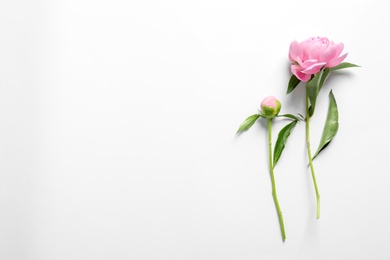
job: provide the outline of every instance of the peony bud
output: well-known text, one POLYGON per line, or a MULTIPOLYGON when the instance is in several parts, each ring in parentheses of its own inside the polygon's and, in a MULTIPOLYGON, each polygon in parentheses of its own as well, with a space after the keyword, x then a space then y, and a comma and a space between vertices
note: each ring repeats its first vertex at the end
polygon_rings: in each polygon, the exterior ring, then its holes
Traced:
POLYGON ((273 96, 267 96, 261 103, 261 110, 264 116, 268 118, 272 118, 278 115, 279 112, 281 108, 281 103, 273 96))

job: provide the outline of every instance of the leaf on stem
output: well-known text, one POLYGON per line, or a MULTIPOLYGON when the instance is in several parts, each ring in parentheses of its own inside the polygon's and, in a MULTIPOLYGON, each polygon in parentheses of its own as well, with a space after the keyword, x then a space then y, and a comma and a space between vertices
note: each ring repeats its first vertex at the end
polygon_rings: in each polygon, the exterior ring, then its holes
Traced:
POLYGON ((330 70, 328 69, 324 69, 322 76, 320 80, 319 87, 319 91, 321 90, 324 83, 330 74, 330 70))
POLYGON ((326 120, 322 135, 319 146, 316 152, 313 157, 313 159, 323 150, 327 147, 337 133, 339 125, 338 122, 338 113, 337 104, 334 96, 332 90, 331 90, 329 94, 329 99, 330 99, 328 111, 326 120))
POLYGON ((316 102, 316 100, 321 89, 326 80, 330 74, 331 71, 333 71, 346 68, 355 67, 360 67, 359 65, 351 64, 353 63, 343 62, 337 66, 330 68, 322 68, 320 72, 319 72, 308 82, 307 86, 307 90, 311 106, 309 108, 309 114, 311 117, 314 113, 316 102))
POLYGON ((288 85, 287 94, 291 93, 301 81, 293 74, 292 75, 290 78, 288 85))
POLYGON ((276 116, 279 117, 283 117, 298 121, 301 121, 301 119, 296 116, 292 114, 283 114, 281 115, 276 116))
POLYGON ((279 159, 285 147, 285 145, 290 134, 293 128, 294 128, 298 121, 294 121, 288 124, 279 132, 277 140, 275 145, 274 152, 274 157, 273 166, 274 168, 279 159))
POLYGON ((239 134, 243 132, 248 130, 257 120, 261 115, 259 114, 254 114, 245 119, 243 123, 240 126, 236 134, 239 134))
POLYGON ((337 66, 330 68, 331 71, 342 69, 346 68, 355 67, 361 67, 358 65, 346 62, 344 62, 342 63, 337 66))
POLYGON ((317 98, 321 87, 320 87, 322 75, 323 75, 324 69, 322 69, 308 82, 307 87, 307 91, 310 102, 309 115, 312 116, 314 112, 317 98))
POLYGON ((300 121, 305 121, 306 119, 302 114, 298 113, 299 117, 300 117, 300 121))

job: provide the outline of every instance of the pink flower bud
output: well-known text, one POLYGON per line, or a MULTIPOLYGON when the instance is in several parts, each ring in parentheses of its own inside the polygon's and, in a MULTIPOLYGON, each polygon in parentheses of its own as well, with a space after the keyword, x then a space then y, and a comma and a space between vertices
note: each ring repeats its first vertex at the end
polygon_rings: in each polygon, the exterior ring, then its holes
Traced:
POLYGON ((264 116, 268 118, 272 118, 278 115, 279 112, 281 108, 281 103, 273 96, 269 96, 265 98, 264 98, 262 102, 261 103, 261 110, 264 116))

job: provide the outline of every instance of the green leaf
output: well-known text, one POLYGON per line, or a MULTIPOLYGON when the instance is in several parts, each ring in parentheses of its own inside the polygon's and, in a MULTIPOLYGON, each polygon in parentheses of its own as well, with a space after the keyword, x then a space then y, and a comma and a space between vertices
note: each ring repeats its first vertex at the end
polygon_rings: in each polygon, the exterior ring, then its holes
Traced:
POLYGON ((319 91, 321 90, 323 85, 328 77, 330 73, 330 70, 329 69, 325 69, 323 72, 322 76, 320 80, 319 87, 319 91))
POLYGON ((325 69, 322 69, 308 82, 307 87, 307 91, 311 106, 310 106, 309 110, 309 114, 311 117, 314 113, 316 102, 319 92, 321 88, 321 80, 324 70, 325 69))
POLYGON ((330 91, 329 96, 330 101, 326 120, 322 135, 319 146, 316 152, 313 157, 313 159, 323 150, 327 147, 337 133, 339 125, 338 122, 338 113, 337 104, 334 96, 332 91, 330 91))
POLYGON ((305 121, 306 119, 305 118, 302 114, 298 113, 299 117, 300 117, 300 121, 305 121))
POLYGON ((245 120, 240 126, 236 134, 239 134, 243 132, 248 130, 256 121, 261 115, 259 114, 254 114, 245 119, 245 120))
POLYGON ((276 116, 279 117, 283 117, 298 121, 302 121, 302 119, 292 114, 284 114, 276 116))
POLYGON ((298 121, 294 121, 288 124, 279 132, 277 141, 276 142, 274 150, 274 157, 273 166, 274 168, 279 159, 285 147, 285 145, 290 134, 293 128, 294 128, 298 121))
POLYGON ((291 93, 301 81, 293 74, 292 75, 290 78, 288 85, 287 94, 291 93))
POLYGON ((330 68, 331 71, 342 69, 346 68, 355 67, 360 67, 359 65, 351 64, 353 63, 344 62, 342 63, 337 66, 330 68))

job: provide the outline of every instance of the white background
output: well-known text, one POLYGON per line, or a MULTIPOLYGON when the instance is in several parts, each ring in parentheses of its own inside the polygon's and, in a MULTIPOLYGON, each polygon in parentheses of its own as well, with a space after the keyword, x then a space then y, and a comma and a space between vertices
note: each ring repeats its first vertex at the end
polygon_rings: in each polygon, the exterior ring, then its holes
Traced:
MULTIPOLYGON (((390 259, 389 237, 390 227, 390 177, 387 103, 390 97, 388 80, 390 35, 387 28, 390 23, 386 1, 361 0, 349 1, 228 1, 216 0, 194 1, 94 1, 90 0, 44 1, 0 1, 0 260, 148 259, 152 260, 333 259, 390 259), (296 127, 275 170, 279 198, 285 219, 287 241, 282 242, 276 213, 272 198, 267 162, 266 128, 264 122, 256 123, 251 130, 236 138, 235 131, 246 117, 257 112, 261 99, 274 94, 282 103, 282 113, 304 113, 304 86, 299 86, 291 95, 285 96, 289 76, 288 48, 292 40, 302 41, 311 36, 325 36, 344 43, 348 61, 363 66, 334 73, 323 88, 311 126, 313 149, 318 144, 327 110, 329 90, 333 89, 339 107, 340 121, 339 133, 329 147, 314 161, 322 200, 321 220, 315 220, 315 197, 306 157, 303 123, 296 127)), ((279 121, 275 123, 274 137, 286 121, 279 121)))

